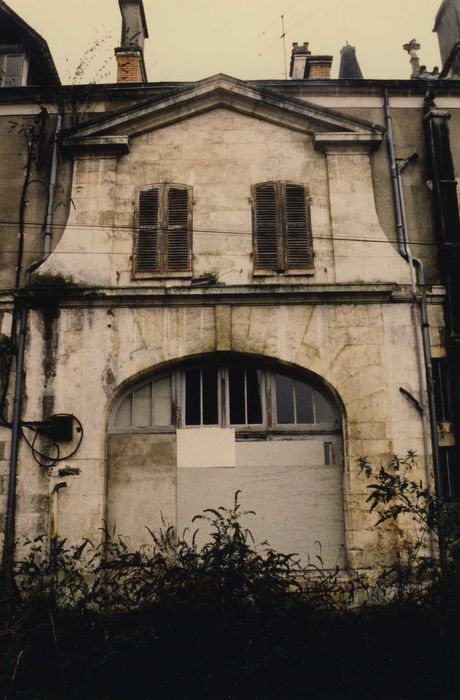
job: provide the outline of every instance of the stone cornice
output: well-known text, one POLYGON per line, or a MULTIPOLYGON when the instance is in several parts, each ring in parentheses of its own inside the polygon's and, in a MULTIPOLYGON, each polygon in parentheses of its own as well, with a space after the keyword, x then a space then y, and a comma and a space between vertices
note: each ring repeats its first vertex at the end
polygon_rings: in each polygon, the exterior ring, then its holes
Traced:
POLYGON ((171 95, 164 96, 101 118, 91 123, 82 125, 68 134, 67 140, 75 141, 91 137, 100 137, 120 135, 134 136, 169 125, 215 108, 223 107, 256 118, 309 134, 316 134, 320 132, 336 133, 340 132, 379 135, 384 131, 383 127, 305 101, 275 93, 223 75, 218 75, 194 84, 171 95))
POLYGON ((393 303, 413 303, 413 293, 410 285, 374 284, 355 284, 301 285, 261 285, 190 287, 186 286, 164 287, 87 288, 83 287, 41 287, 18 290, 15 297, 24 301, 31 307, 39 307, 51 298, 63 307, 124 306, 133 307, 208 306, 218 304, 262 306, 320 304, 393 303))
POLYGON ((348 133, 338 132, 336 133, 321 133, 315 134, 314 141, 315 149, 328 153, 368 153, 379 147, 383 139, 383 133, 348 133))
POLYGON ((110 156, 120 156, 129 152, 130 150, 129 138, 126 136, 92 136, 94 137, 74 138, 67 138, 62 143, 62 148, 66 151, 72 153, 75 157, 95 154, 110 156))

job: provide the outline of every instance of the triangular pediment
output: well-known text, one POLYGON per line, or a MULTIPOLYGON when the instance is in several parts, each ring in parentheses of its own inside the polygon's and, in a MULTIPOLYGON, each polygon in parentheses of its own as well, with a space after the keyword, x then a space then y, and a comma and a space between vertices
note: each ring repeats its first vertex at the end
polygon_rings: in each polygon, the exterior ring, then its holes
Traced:
POLYGON ((158 129, 216 108, 224 108, 281 126, 313 135, 324 133, 360 134, 380 140, 384 129, 368 122, 298 99, 281 96, 264 88, 256 87, 252 84, 221 74, 219 74, 160 98, 152 99, 85 124, 69 132, 64 143, 70 147, 84 144, 89 147, 91 141, 98 141, 99 145, 113 143, 124 144, 128 148, 129 139, 146 132, 158 129))

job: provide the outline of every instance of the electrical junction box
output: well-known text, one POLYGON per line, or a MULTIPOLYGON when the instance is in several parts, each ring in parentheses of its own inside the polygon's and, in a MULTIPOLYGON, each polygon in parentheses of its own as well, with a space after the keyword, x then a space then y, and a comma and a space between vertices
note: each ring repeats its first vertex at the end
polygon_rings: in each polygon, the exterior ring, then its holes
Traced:
POLYGON ((44 427, 44 431, 49 438, 55 442, 72 442, 73 438, 73 416, 69 414, 59 414, 57 415, 53 415, 48 418, 44 427))

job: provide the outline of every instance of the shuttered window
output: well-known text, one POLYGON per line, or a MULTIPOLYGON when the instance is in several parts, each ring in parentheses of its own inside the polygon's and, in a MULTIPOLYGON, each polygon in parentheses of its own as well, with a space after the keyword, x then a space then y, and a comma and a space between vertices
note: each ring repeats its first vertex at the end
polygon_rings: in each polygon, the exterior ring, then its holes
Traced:
POLYGON ((134 256, 134 273, 140 275, 151 275, 157 273, 188 272, 191 268, 191 233, 192 229, 191 188, 186 186, 171 184, 160 184, 142 188, 139 193, 134 256))
POLYGON ((303 185, 292 183, 274 182, 256 184, 252 189, 253 213, 254 257, 256 269, 280 271, 302 269, 311 269, 313 265, 313 258, 312 239, 307 188, 303 185))

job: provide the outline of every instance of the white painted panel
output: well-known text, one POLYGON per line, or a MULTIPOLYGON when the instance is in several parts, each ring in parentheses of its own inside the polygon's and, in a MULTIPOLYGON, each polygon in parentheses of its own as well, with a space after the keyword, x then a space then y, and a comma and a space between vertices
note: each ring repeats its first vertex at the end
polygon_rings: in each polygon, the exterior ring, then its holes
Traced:
POLYGON ((177 429, 177 468, 210 468, 236 467, 235 437, 235 430, 228 428, 201 427, 197 428, 177 429))
POLYGON ((245 523, 253 535, 257 546, 266 541, 275 549, 282 552, 297 553, 304 564, 313 561, 319 565, 318 555, 326 568, 345 565, 342 484, 342 469, 338 466, 324 466, 323 438, 308 440, 237 443, 237 467, 233 469, 212 468, 200 469, 178 469, 178 493, 177 510, 179 535, 188 527, 192 533, 198 527, 200 531, 197 540, 202 545, 209 537, 210 527, 205 521, 199 520, 192 523, 193 516, 202 512, 205 508, 232 507, 236 490, 242 490, 239 499, 243 510, 254 510, 256 515, 245 515, 245 523), (317 456, 321 450, 321 460, 316 460, 316 464, 306 464, 309 450, 311 456, 317 456), (303 453, 304 463, 300 464, 303 453))
MULTIPOLYGON (((254 466, 284 465, 288 466, 315 465, 324 464, 324 455, 323 438, 312 437, 304 439, 257 441, 242 441, 236 443, 236 466, 254 466)), ((326 436, 325 440, 330 441, 330 437, 326 436)))

